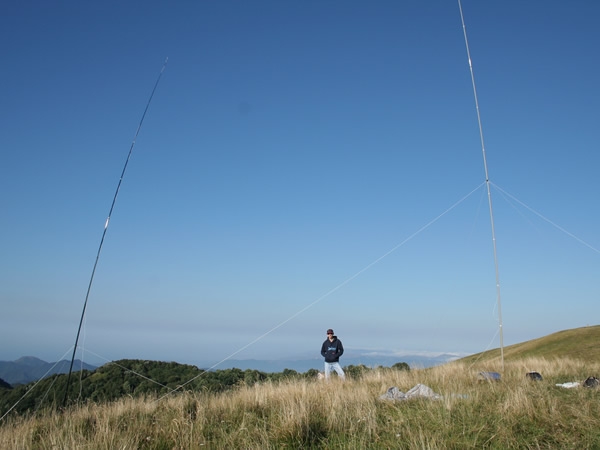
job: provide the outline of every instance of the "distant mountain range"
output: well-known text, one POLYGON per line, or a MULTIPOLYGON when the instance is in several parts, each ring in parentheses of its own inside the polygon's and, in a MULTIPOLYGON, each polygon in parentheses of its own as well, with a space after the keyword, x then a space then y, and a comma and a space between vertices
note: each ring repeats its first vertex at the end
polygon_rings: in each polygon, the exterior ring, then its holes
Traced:
MULTIPOLYGON (((68 373, 71 362, 66 360, 52 363, 46 362, 33 356, 26 356, 13 361, 0 361, 0 379, 13 386, 20 384, 26 384, 56 374, 63 374, 68 373)), ((86 363, 83 363, 79 360, 75 360, 73 366, 73 371, 78 371, 82 369, 94 371, 97 367, 86 363)))

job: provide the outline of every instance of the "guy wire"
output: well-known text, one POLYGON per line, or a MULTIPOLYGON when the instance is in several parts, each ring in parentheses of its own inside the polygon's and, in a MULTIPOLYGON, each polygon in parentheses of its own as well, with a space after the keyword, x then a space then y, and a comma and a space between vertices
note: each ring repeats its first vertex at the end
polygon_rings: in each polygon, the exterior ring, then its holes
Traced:
POLYGON ((166 397, 172 393, 181 389, 203 375, 205 373, 217 367, 231 358, 264 338, 312 307, 337 291, 365 272, 431 226, 440 219, 459 205, 484 185, 482 183, 457 201, 451 206, 438 215, 409 236, 373 261, 319 297, 264 333, 216 363, 203 372, 182 384, 170 392, 157 399, 157 401, 166 397))
POLYGON ((89 297, 99 259, 111 217, 124 176, 138 136, 155 92, 157 88, 168 61, 168 56, 164 62, 147 103, 139 123, 122 170, 121 174, 104 227, 102 235, 91 274, 87 290, 76 337, 65 389, 63 401, 63 407, 66 406, 72 371, 78 345, 79 338, 84 320, 89 297))

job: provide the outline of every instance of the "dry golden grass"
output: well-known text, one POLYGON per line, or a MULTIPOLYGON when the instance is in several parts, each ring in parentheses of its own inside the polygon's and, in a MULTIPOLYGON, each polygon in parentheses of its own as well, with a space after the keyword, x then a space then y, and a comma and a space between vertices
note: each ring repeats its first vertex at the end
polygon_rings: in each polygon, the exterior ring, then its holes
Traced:
POLYGON ((152 398, 140 399, 124 398, 109 404, 84 404, 60 413, 51 413, 37 417, 10 417, 0 424, 0 449, 217 449, 342 448, 347 449, 382 448, 433 449, 462 448, 600 448, 600 389, 563 389, 554 384, 570 381, 581 381, 600 372, 599 364, 579 360, 530 358, 506 363, 501 382, 477 381, 479 371, 500 371, 498 364, 492 361, 480 366, 458 362, 429 369, 406 371, 377 369, 356 380, 324 382, 315 380, 299 380, 243 386, 221 394, 212 394, 188 392, 160 399, 152 398), (378 398, 394 385, 405 392, 420 382, 443 396, 442 400, 418 399, 395 402, 378 398), (545 380, 534 382, 524 377, 527 371, 539 371, 545 380))

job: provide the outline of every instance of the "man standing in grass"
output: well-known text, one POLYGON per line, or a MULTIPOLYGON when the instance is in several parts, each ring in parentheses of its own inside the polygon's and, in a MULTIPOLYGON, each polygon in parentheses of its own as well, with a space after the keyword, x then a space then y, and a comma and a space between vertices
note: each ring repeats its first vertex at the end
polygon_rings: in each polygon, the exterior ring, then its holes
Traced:
POLYGON ((327 329, 327 338, 322 346, 321 354, 325 359, 324 371, 325 373, 325 379, 328 380, 332 370, 334 370, 342 380, 345 380, 345 374, 339 363, 339 358, 343 353, 344 351, 342 343, 334 334, 333 329, 327 329))

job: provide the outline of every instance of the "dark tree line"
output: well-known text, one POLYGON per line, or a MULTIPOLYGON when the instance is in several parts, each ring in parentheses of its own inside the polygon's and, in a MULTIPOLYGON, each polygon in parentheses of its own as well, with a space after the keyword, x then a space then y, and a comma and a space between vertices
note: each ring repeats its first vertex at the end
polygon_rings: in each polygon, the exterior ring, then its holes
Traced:
MULTIPOLYGON (((277 382, 296 379, 316 379, 319 372, 313 368, 302 374, 289 368, 277 373, 267 373, 250 369, 242 370, 237 368, 209 371, 194 366, 170 362, 139 360, 120 360, 102 366, 93 371, 84 370, 73 375, 69 387, 67 398, 70 404, 90 401, 99 403, 113 401, 125 396, 135 397, 164 395, 187 391, 217 393, 240 386, 251 386, 257 383, 268 382, 277 382)), ((59 408, 65 396, 67 375, 62 374, 51 376, 33 383, 12 388, 8 383, 0 384, 0 417, 12 408, 11 413, 20 414, 59 408)), ((371 369, 363 365, 355 366, 350 365, 344 368, 350 378, 359 378, 371 369)), ((397 363, 391 369, 410 370, 407 363, 397 363)))

